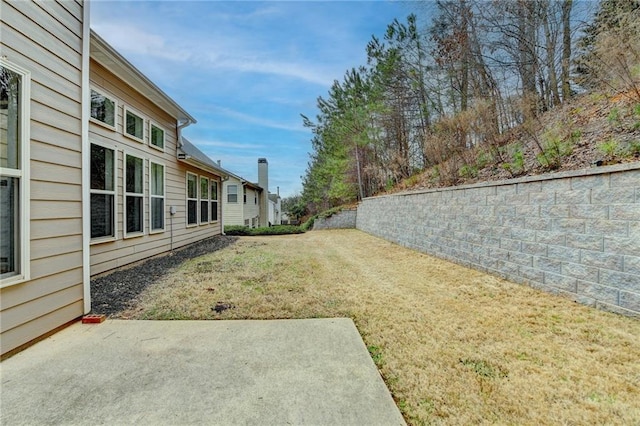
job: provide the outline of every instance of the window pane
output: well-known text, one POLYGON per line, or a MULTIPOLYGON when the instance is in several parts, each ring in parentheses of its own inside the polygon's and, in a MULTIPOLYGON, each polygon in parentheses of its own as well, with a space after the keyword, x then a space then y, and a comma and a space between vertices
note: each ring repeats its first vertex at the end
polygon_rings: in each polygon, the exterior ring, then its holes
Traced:
POLYGON ((21 82, 21 76, 6 68, 0 66, 0 167, 16 169, 20 169, 19 161, 20 159, 20 112, 21 106, 20 102, 21 82))
POLYGON ((217 207, 218 205, 217 201, 212 201, 211 204, 211 220, 213 221, 217 221, 218 219, 218 214, 217 207))
POLYGON ((20 215, 19 204, 19 178, 5 177, 0 177, 0 274, 14 275, 20 273, 19 249, 20 245, 19 235, 19 219, 20 215))
POLYGON ((211 182, 211 190, 210 197, 211 195, 211 200, 217 200, 218 198, 218 183, 216 182, 211 182))
POLYGON ((188 224, 193 224, 197 223, 197 201, 193 200, 189 200, 187 203, 188 209, 187 216, 188 222, 188 224))
POLYGON ((129 111, 126 111, 126 133, 140 139, 144 138, 143 137, 143 124, 144 122, 142 118, 136 115, 129 111))
POLYGON ((143 159, 127 155, 126 158, 126 192, 131 193, 143 193, 143 159))
POLYGON ((209 202, 207 201, 201 201, 200 204, 200 216, 201 214, 200 221, 203 222, 208 222, 209 220, 208 214, 209 202))
POLYGON ((237 201, 237 185, 230 185, 227 187, 228 195, 228 202, 231 203, 236 203, 237 201))
POLYGON ((154 145, 160 148, 164 148, 164 131, 161 129, 153 125, 151 125, 151 141, 152 145, 154 145))
POLYGON ((188 174, 187 177, 187 197, 190 198, 197 198, 197 176, 188 174))
POLYGON ((160 198, 151 198, 151 224, 152 230, 164 229, 164 199, 160 198))
POLYGON ((91 202, 91 238, 114 236, 114 195, 108 194, 91 194, 90 198, 91 202))
POLYGON ((143 221, 142 214, 142 204, 143 198, 136 196, 126 196, 126 233, 137 232, 143 232, 142 225, 143 221))
POLYGON ((91 189, 106 190, 112 191, 114 188, 114 154, 113 150, 91 144, 91 189))
POLYGON ((209 197, 208 193, 209 187, 209 182, 207 178, 201 178, 200 181, 200 198, 203 199, 208 199, 209 197))
POLYGON ((164 166, 159 164, 151 163, 151 194, 154 195, 160 196, 164 195, 164 166))
POLYGON ((115 126, 115 103, 111 100, 103 95, 91 89, 91 117, 103 122, 111 126, 115 126))

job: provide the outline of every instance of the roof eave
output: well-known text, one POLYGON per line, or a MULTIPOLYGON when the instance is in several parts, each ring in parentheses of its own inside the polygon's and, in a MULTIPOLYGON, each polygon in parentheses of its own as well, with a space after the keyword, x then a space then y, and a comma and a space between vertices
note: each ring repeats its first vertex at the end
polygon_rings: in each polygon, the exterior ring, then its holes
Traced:
POLYGON ((178 158, 178 161, 182 162, 196 168, 207 171, 218 176, 222 178, 228 176, 228 174, 225 170, 217 168, 202 162, 195 158, 188 156, 185 158, 178 158))
POLYGON ((95 31, 91 30, 90 55, 91 58, 102 65, 119 78, 177 120, 178 122, 194 124, 197 120, 187 112, 150 80, 104 40, 95 31))

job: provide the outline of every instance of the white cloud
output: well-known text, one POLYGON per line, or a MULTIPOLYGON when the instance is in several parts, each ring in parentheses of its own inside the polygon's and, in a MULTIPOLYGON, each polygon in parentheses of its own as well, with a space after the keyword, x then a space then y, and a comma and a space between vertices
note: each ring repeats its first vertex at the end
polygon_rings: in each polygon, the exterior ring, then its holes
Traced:
POLYGON ((124 22, 120 22, 116 23, 103 21, 91 26, 94 30, 118 51, 125 55, 130 54, 156 57, 161 59, 175 61, 186 61, 191 54, 171 45, 166 39, 159 35, 144 31, 140 26, 124 22))
POLYGON ((231 117, 247 123, 255 124, 266 127, 283 130, 292 131, 309 132, 302 124, 288 124, 262 117, 259 117, 233 110, 229 108, 209 104, 205 108, 229 117, 231 117))
POLYGON ((258 149, 263 149, 267 147, 264 145, 248 143, 237 142, 217 141, 206 141, 195 139, 193 142, 199 147, 216 147, 237 149, 241 150, 258 149))

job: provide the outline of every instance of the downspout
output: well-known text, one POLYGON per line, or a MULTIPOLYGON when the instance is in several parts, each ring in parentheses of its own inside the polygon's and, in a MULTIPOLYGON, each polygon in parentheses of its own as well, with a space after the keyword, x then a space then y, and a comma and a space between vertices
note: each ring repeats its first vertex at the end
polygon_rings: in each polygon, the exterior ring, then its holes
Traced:
POLYGON ((229 176, 227 175, 225 176, 221 176, 221 182, 219 194, 218 194, 220 206, 220 217, 221 235, 226 235, 224 230, 223 211, 223 206, 222 201, 223 203, 224 194, 223 187, 225 182, 229 180, 229 176))
POLYGON ((90 1, 83 1, 83 24, 82 55, 81 88, 81 126, 82 196, 82 269, 83 291, 83 312, 87 315, 91 310, 90 251, 90 235, 91 231, 90 220, 90 168, 91 164, 89 134, 90 100, 90 1))
POLYGON ((176 123, 177 144, 177 148, 182 148, 183 145, 182 140, 182 129, 187 127, 188 126, 193 123, 190 119, 186 119, 182 124, 179 119, 176 123))

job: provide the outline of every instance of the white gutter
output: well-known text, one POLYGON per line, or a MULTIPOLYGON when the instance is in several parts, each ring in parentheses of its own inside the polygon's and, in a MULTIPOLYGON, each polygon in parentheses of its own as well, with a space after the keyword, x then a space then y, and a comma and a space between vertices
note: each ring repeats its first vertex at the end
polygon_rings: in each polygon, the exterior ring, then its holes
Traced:
POLYGON ((224 182, 228 181, 229 179, 229 175, 221 176, 220 189, 218 196, 219 197, 220 213, 221 235, 226 235, 224 230, 223 209, 224 211, 223 206, 222 204, 224 196, 224 182))
POLYGON ((194 121, 190 119, 186 119, 182 124, 179 119, 176 123, 177 143, 177 148, 182 148, 183 145, 182 140, 182 130, 191 124, 192 124, 196 121, 194 121))

